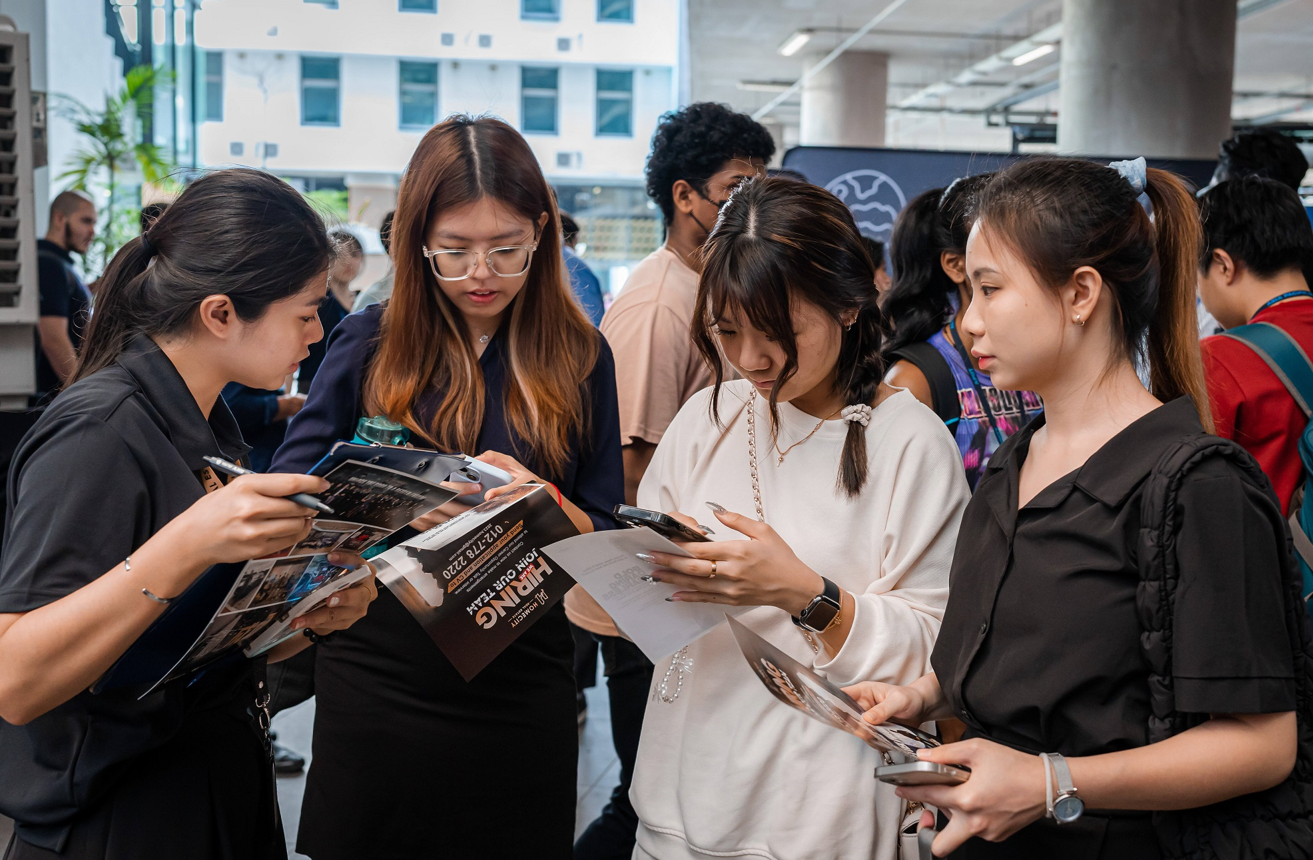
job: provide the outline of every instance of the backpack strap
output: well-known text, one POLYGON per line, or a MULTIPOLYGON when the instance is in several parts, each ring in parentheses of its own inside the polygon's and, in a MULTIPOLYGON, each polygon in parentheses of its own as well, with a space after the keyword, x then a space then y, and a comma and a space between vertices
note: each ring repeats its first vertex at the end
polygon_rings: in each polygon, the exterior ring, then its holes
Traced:
POLYGON ((921 371, 931 390, 933 410, 946 424, 954 425, 961 418, 961 407, 955 379, 947 360, 940 351, 925 340, 905 346, 889 354, 890 364, 903 359, 921 371))
POLYGON ((1278 326, 1264 322, 1240 326, 1226 331, 1222 335, 1243 343, 1262 359, 1281 381, 1307 417, 1313 417, 1313 363, 1297 342, 1286 332, 1278 326))

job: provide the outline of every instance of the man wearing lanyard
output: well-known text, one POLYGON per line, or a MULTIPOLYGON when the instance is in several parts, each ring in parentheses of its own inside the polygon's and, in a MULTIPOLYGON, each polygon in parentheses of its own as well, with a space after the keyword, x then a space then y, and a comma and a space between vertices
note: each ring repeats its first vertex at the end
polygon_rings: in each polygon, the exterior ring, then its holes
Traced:
MULTIPOLYGON (((1305 274, 1313 268, 1313 229, 1299 196, 1287 186, 1273 180, 1251 176, 1226 180, 1209 189, 1200 199, 1204 235, 1199 274, 1199 292, 1205 307, 1226 330, 1249 323, 1269 323, 1287 333, 1308 355, 1313 356, 1313 300, 1305 274)), ((1289 511, 1296 489, 1303 484, 1303 468, 1296 445, 1309 420, 1272 369, 1244 342, 1220 335, 1205 338, 1201 343, 1209 395, 1217 434, 1237 441, 1255 457, 1272 482, 1278 498, 1289 511)))

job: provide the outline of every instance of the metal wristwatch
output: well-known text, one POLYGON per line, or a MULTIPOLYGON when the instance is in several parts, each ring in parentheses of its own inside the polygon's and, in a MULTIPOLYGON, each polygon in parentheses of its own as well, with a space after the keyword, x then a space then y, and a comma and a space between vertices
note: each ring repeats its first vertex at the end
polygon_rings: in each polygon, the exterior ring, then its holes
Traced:
POLYGON ((839 620, 841 608, 841 593, 839 587, 827 578, 822 577, 824 588, 821 594, 816 597, 792 620, 795 625, 815 633, 822 633, 839 620))
POLYGON ((1069 767, 1062 755, 1055 753, 1042 754, 1052 768, 1056 783, 1057 794, 1050 804, 1051 815, 1059 825, 1073 823, 1082 817, 1085 808, 1083 800, 1077 795, 1077 790, 1073 783, 1069 767))

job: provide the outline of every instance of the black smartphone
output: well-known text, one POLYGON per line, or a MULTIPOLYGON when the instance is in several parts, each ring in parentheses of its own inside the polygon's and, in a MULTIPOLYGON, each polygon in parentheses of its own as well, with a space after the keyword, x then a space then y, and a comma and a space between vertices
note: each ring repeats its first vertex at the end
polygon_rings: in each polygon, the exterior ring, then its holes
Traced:
POLYGON ((685 525, 667 514, 637 507, 622 504, 614 506, 613 513, 618 521, 628 527, 647 527, 670 540, 691 542, 706 542, 710 539, 704 534, 685 525))

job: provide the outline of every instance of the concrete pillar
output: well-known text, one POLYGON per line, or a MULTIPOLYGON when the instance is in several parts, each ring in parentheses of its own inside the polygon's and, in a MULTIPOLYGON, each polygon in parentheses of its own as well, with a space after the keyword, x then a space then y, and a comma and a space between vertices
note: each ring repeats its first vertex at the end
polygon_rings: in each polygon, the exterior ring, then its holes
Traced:
POLYGON ((801 99, 800 138, 801 145, 879 147, 885 144, 885 121, 888 85, 888 53, 849 50, 804 84, 801 99))
POLYGON ((1215 158, 1220 142, 1231 135, 1231 108, 1237 14, 1235 0, 1064 0, 1058 148, 1063 153, 1117 156, 1215 158))

